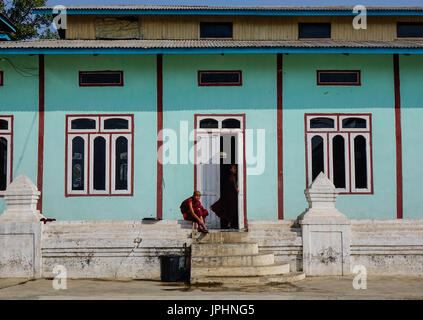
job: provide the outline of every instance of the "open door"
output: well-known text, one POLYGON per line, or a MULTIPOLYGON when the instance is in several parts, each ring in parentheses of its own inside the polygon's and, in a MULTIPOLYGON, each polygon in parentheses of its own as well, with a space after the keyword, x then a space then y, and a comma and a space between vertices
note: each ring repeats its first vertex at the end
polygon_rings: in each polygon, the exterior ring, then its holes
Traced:
POLYGON ((214 115, 196 115, 194 121, 195 121, 196 135, 195 169, 196 189, 202 193, 201 199, 202 205, 209 211, 209 215, 206 220, 206 224, 207 228, 214 229, 227 228, 228 226, 224 219, 221 220, 209 207, 223 196, 230 194, 231 191, 226 191, 228 174, 227 169, 234 163, 237 168, 237 186, 239 191, 236 197, 237 208, 233 208, 233 202, 229 199, 235 199, 230 196, 224 200, 225 205, 231 208, 229 212, 237 212, 238 220, 238 226, 232 225, 241 229, 246 229, 245 216, 245 164, 244 139, 245 115, 214 115))
POLYGON ((220 135, 217 133, 201 133, 197 135, 197 188, 201 193, 201 202, 204 208, 208 209, 209 215, 206 219, 206 226, 210 229, 220 229, 220 219, 209 207, 218 200, 220 196, 220 135))
POLYGON ((238 223, 239 229, 245 229, 246 225, 245 226, 244 211, 245 213, 244 206, 244 199, 245 195, 244 184, 245 175, 244 169, 245 171, 244 164, 244 147, 243 132, 237 132, 237 153, 238 175, 238 186, 239 190, 238 197, 238 223))

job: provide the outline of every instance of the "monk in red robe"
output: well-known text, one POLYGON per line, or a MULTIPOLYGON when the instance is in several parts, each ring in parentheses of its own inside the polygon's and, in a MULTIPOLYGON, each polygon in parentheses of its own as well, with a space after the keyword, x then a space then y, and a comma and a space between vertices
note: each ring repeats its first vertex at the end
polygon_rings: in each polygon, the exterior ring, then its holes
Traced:
POLYGON ((224 166, 226 172, 225 177, 222 181, 221 195, 220 199, 211 206, 211 210, 221 219, 222 226, 226 225, 228 229, 229 228, 238 229, 238 197, 239 189, 237 183, 237 165, 230 165, 225 167, 224 166))
POLYGON ((205 221, 207 214, 208 216, 208 211, 202 206, 200 200, 201 194, 199 191, 195 191, 192 196, 187 199, 183 201, 180 207, 182 213, 185 220, 196 222, 198 225, 198 231, 202 232, 207 233, 208 231, 205 225, 205 221))

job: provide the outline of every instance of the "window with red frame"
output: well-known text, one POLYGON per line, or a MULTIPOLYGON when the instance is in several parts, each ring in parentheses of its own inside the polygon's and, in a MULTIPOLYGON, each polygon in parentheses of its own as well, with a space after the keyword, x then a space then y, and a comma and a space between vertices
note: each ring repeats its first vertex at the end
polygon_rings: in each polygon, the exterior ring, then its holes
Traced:
POLYGON ((306 152, 307 174, 306 179, 308 187, 320 172, 324 172, 335 186, 338 192, 351 194, 356 193, 373 193, 372 173, 371 134, 371 114, 305 114, 306 152))
POLYGON ((133 115, 68 115, 66 123, 66 140, 67 144, 66 153, 66 196, 121 195, 132 195, 133 181, 133 115))
POLYGON ((12 141, 13 137, 13 116, 0 116, 0 195, 2 195, 12 180, 12 153, 13 145, 12 141))
POLYGON ((317 70, 317 85, 341 85, 348 86, 346 85, 355 86, 361 86, 361 70, 317 70))
POLYGON ((79 86, 86 86, 90 87, 95 86, 123 86, 123 71, 79 71, 79 86))
POLYGON ((205 70, 199 70, 198 73, 198 85, 201 86, 242 86, 242 71, 238 70, 229 71, 221 71, 213 70, 215 71, 205 70))

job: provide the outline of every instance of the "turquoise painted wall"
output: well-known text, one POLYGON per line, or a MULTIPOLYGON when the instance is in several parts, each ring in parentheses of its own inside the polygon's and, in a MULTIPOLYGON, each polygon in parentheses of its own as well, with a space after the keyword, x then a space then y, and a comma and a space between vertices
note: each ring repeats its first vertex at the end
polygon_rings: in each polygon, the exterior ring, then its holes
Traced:
POLYGON ((284 166, 284 218, 289 219, 294 219, 308 206, 303 192, 306 187, 305 166, 304 113, 372 113, 373 160, 374 195, 339 195, 337 202, 337 208, 349 217, 354 219, 373 218, 396 218, 395 148, 395 140, 393 62, 392 55, 344 55, 340 54, 324 55, 291 55, 283 55, 283 102, 283 116, 284 136, 283 140, 284 166), (362 86, 316 86, 316 69, 362 69, 362 86))
POLYGON ((421 182, 423 178, 423 166, 421 161, 423 153, 423 146, 422 142, 423 136, 422 124, 423 120, 423 56, 419 55, 405 56, 401 54, 400 61, 401 112, 402 128, 403 179, 403 202, 404 200, 403 214, 404 218, 423 218, 423 212, 421 200, 422 196, 421 186, 421 182))
MULTIPOLYGON (((25 55, 18 56, 13 55, 5 57, 7 60, 0 60, 0 68, 4 73, 4 85, 0 87, 0 115, 14 115, 13 160, 13 178, 17 177, 21 172, 27 175, 35 185, 37 181, 38 132, 38 57, 25 55)), ((5 209, 5 202, 3 198, 0 198, 0 213, 5 209)))
POLYGON ((44 186, 43 211, 45 216, 59 220, 77 220, 84 219, 89 220, 106 219, 139 219, 156 215, 156 122, 156 57, 152 55, 101 55, 97 56, 89 55, 59 55, 55 56, 46 56, 46 104, 45 133, 46 141, 44 155, 44 186), (104 197, 65 197, 65 115, 70 114, 85 114, 95 114, 123 114, 127 113, 134 114, 134 196, 104 197), (124 76, 124 87, 78 87, 78 70, 86 71, 93 70, 123 70, 124 76))
MULTIPOLYGON (((248 219, 277 219, 277 192, 276 161, 277 157, 276 138, 276 55, 168 55, 164 56, 164 128, 170 128, 179 132, 180 121, 189 121, 189 131, 193 130, 194 124, 194 114, 209 113, 246 113, 246 127, 250 129, 266 129, 265 169, 262 175, 248 175, 246 188, 247 200, 247 211, 248 219), (239 87, 199 87, 197 80, 197 70, 242 70, 243 85, 239 87)), ((163 177, 164 187, 163 214, 165 219, 178 219, 182 217, 179 208, 181 201, 190 196, 194 187, 194 168, 193 163, 173 165, 169 164, 164 166, 163 177)), ((194 144, 190 141, 189 148, 194 144)))
MULTIPOLYGON (((46 99, 43 206, 45 216, 60 220, 137 219, 156 216, 156 55, 46 55, 46 99), (134 113, 134 197, 65 197, 65 115, 70 114, 103 114, 108 113, 134 113), (78 87, 78 70, 124 70, 125 87, 78 87)), ((283 90, 284 214, 286 219, 295 219, 307 206, 304 195, 305 174, 304 113, 372 113, 372 122, 374 195, 339 195, 337 207, 351 218, 396 218, 394 85, 392 55, 283 55, 283 90), (316 69, 362 69, 362 87, 329 86, 316 86, 316 69)), ((261 176, 247 175, 247 219, 277 219, 276 54, 241 55, 237 54, 220 55, 167 55, 163 56, 164 74, 164 128, 173 129, 179 133, 180 121, 187 121, 189 132, 194 128, 194 113, 245 113, 247 129, 266 129, 265 170, 261 176), (197 74, 198 69, 243 70, 243 87, 198 87, 197 74)), ((0 89, 0 114, 14 114, 14 145, 13 174, 26 173, 35 184, 37 176, 38 94, 38 56, 8 56, 16 67, 29 69, 35 76, 23 77, 6 61, 0 61, 0 69, 5 72, 5 84, 0 89)), ((423 114, 423 97, 421 92, 423 56, 400 56, 402 106, 404 201, 404 218, 421 218, 419 198, 419 182, 423 169, 419 163, 421 135, 418 130, 423 114)), ((163 178, 163 214, 165 219, 180 219, 179 203, 192 193, 194 185, 194 166, 190 164, 164 165, 163 178)), ((4 201, 0 198, 0 211, 4 210, 4 201)), ((194 144, 190 140, 188 149, 194 144)))

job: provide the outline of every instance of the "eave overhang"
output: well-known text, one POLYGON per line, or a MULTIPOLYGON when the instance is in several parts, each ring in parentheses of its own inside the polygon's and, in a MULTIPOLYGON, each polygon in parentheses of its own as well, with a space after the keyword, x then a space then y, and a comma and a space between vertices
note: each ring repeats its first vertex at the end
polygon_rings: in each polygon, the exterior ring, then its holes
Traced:
POLYGON ((0 54, 214 54, 237 53, 327 53, 360 54, 423 54, 423 40, 367 41, 310 40, 254 41, 220 40, 30 40, 28 41, 6 41, 0 44, 0 54))
POLYGON ((8 30, 4 30, 4 31, 9 32, 16 32, 16 28, 13 24, 7 17, 0 13, 0 23, 4 25, 8 30))
MULTIPOLYGON (((261 7, 205 6, 172 6, 136 5, 118 6, 70 6, 66 7, 66 13, 72 15, 241 15, 274 16, 353 16, 358 14, 353 12, 353 6, 329 6, 325 7, 319 6, 309 6, 297 7, 291 6, 277 7, 259 6, 261 7)), ((397 16, 406 15, 423 16, 423 7, 383 7, 367 6, 367 15, 372 16, 397 16)), ((34 9, 33 13, 38 14, 55 14, 54 7, 39 7, 34 9)))

